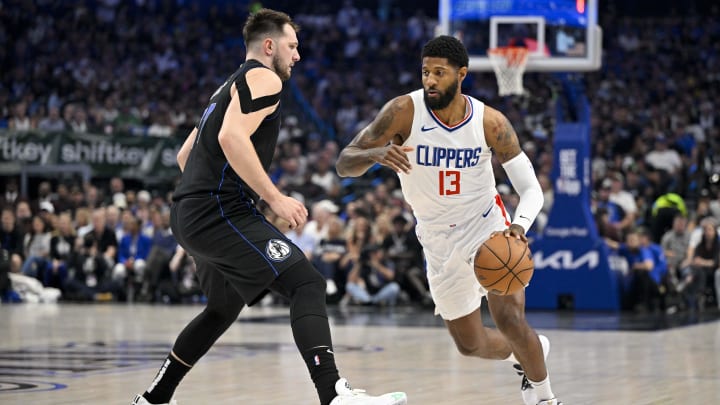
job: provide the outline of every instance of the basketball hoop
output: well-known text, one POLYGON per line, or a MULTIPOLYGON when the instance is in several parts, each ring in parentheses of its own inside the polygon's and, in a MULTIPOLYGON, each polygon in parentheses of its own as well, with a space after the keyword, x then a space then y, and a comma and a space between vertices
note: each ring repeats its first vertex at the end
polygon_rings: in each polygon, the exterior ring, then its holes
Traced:
POLYGON ((488 50, 488 57, 492 64, 497 79, 499 94, 500 96, 513 95, 520 95, 524 92, 522 78, 527 64, 528 54, 528 49, 521 47, 497 47, 488 50))

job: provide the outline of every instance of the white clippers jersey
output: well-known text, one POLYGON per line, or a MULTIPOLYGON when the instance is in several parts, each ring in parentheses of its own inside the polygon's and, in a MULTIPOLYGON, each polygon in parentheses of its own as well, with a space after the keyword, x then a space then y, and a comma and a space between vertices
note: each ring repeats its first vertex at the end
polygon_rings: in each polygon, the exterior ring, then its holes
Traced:
POLYGON ((483 125, 484 103, 468 96, 463 96, 467 101, 466 117, 451 128, 441 122, 425 104, 423 97, 423 89, 409 93, 414 103, 414 116, 410 135, 404 144, 415 149, 407 154, 412 166, 409 174, 400 173, 399 178, 405 199, 410 204, 419 223, 425 226, 450 226, 467 221, 470 216, 480 215, 494 204, 497 193, 491 162, 491 151, 486 142, 483 125))

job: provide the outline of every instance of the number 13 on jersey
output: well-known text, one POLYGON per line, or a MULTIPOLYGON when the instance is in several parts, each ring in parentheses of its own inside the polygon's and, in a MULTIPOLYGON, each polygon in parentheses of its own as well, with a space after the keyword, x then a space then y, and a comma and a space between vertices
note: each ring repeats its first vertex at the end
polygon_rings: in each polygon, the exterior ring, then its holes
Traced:
POLYGON ((438 172, 439 188, 439 195, 443 196, 446 195, 455 195, 460 194, 460 171, 450 170, 442 170, 438 172))

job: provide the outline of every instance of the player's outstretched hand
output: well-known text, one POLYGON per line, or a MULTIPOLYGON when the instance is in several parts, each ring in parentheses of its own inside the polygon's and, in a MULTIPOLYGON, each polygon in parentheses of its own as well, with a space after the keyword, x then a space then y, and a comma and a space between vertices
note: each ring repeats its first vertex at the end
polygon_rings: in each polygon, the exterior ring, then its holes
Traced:
POLYGON ((308 212, 305 206, 299 201, 291 197, 281 195, 271 201, 267 201, 270 207, 279 217, 288 222, 291 229, 294 229, 304 224, 307 220, 308 212))
POLYGON ((376 153, 371 157, 374 161, 390 168, 398 173, 403 172, 407 174, 411 170, 411 165, 406 153, 413 151, 413 148, 409 146, 402 146, 394 144, 390 144, 390 145, 378 148, 376 148, 376 153))

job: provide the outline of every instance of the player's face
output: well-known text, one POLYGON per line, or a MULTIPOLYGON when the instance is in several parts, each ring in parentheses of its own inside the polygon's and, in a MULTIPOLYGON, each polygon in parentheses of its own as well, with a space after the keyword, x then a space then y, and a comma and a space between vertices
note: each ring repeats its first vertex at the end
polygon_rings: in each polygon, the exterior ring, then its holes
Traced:
POLYGON ((293 65, 301 59, 298 51, 298 41, 296 33, 290 24, 286 24, 283 29, 284 34, 276 39, 275 44, 278 50, 274 52, 272 61, 273 69, 284 82, 290 78, 293 65))
POLYGON ((427 106, 434 110, 440 110, 446 108, 457 95, 459 88, 459 80, 458 69, 450 65, 446 58, 427 57, 423 59, 422 72, 422 79, 424 91, 424 99, 427 106))

